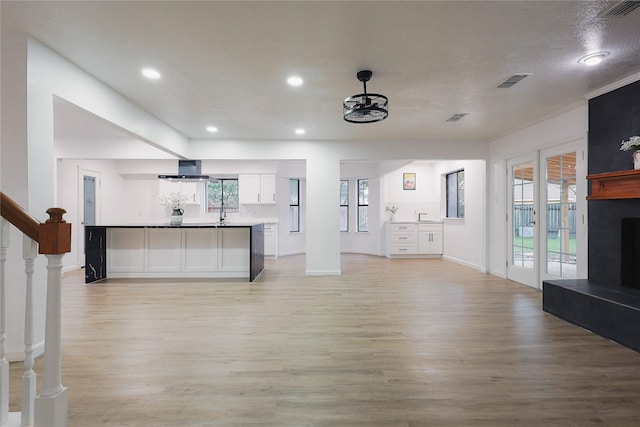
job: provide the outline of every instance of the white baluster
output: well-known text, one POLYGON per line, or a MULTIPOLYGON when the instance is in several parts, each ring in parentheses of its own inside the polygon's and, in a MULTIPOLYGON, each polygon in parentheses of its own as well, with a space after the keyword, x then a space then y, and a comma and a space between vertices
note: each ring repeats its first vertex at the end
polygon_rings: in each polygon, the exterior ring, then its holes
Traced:
POLYGON ((0 425, 5 425, 8 419, 9 381, 8 363, 6 357, 6 294, 5 290, 6 274, 6 263, 7 253, 10 241, 9 235, 10 231, 9 222, 0 217, 0 311, 0 425))
POLYGON ((63 254, 46 254, 48 262, 47 269, 47 297, 45 343, 43 382, 42 391, 35 401, 35 427, 66 427, 68 402, 67 390, 61 383, 61 283, 62 261, 63 254))
POLYGON ((22 377, 21 425, 24 427, 33 425, 34 415, 34 402, 36 391, 36 375, 33 369, 34 365, 33 346, 33 325, 34 321, 33 310, 33 280, 34 264, 37 253, 37 243, 25 235, 23 238, 23 257, 25 261, 26 283, 25 324, 24 338, 25 346, 24 373, 22 377))

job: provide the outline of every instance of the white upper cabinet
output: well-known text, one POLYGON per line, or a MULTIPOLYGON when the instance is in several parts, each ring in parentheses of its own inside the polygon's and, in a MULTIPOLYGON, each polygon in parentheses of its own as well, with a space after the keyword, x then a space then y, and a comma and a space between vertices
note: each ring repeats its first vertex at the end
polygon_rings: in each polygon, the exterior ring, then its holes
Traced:
POLYGON ((276 176, 272 174, 265 174, 261 175, 255 174, 250 174, 246 175, 239 175, 239 204, 276 204, 276 176))
POLYGON ((204 190, 202 190, 202 183, 198 182, 178 181, 171 181, 163 179, 159 180, 159 196, 167 196, 172 193, 179 193, 187 198, 186 203, 189 204, 201 204, 202 200, 202 194, 204 190))

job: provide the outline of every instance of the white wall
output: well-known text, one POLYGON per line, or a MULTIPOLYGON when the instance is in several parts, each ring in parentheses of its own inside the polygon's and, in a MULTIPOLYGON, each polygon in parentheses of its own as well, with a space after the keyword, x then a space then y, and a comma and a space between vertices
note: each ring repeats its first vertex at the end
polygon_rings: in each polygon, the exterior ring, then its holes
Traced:
POLYGON ((489 234, 490 238, 488 243, 489 261, 489 273, 506 278, 507 242, 506 216, 507 212, 507 196, 506 167, 508 159, 524 154, 574 141, 586 143, 588 130, 588 104, 585 103, 566 112, 499 138, 490 143, 490 153, 487 171, 489 180, 489 190, 487 200, 489 212, 489 234))
MULTIPOLYGON (((30 179, 34 179, 34 174, 28 171, 42 167, 45 174, 52 166, 52 159, 30 158, 29 138, 27 126, 28 50, 28 39, 21 35, 3 33, 1 39, 2 60, 0 64, 1 83, 0 148, 0 183, 2 191, 40 221, 47 220, 46 209, 53 206, 53 191, 47 187, 47 175, 43 175, 44 181, 40 183, 40 188, 35 188, 40 180, 30 183, 35 187, 29 192, 30 179), (35 204, 31 196, 44 198, 41 203, 35 204)), ((9 225, 7 234, 2 234, 3 242, 8 236, 9 244, 5 268, 7 312, 7 334, 6 343, 8 360, 18 360, 23 357, 24 337, 25 267, 23 256, 23 234, 14 227, 9 225)), ((35 299, 34 352, 38 356, 43 350, 46 283, 45 257, 37 256, 33 281, 34 292, 41 297, 35 299)))
POLYGON ((429 220, 440 220, 440 183, 439 176, 435 171, 435 165, 439 162, 427 161, 414 161, 384 176, 383 183, 385 196, 381 205, 381 215, 387 221, 390 215, 384 208, 394 206, 399 209, 394 216, 394 221, 418 221, 418 213, 426 213, 429 220), (416 190, 403 190, 403 173, 416 173, 416 190))
POLYGON ((115 161, 109 160, 92 160, 58 159, 57 164, 57 171, 58 201, 59 205, 64 207, 67 212, 65 216, 66 220, 72 224, 71 252, 63 257, 63 267, 65 271, 78 268, 84 264, 80 259, 78 243, 79 233, 82 226, 81 207, 81 199, 79 195, 82 190, 80 182, 80 170, 87 170, 99 174, 101 179, 97 183, 97 193, 101 199, 102 203, 96 203, 99 207, 96 219, 98 223, 122 223, 128 214, 128 207, 132 196, 138 199, 145 197, 146 192, 137 193, 135 188, 126 183, 118 173, 115 167, 115 161))
POLYGON ((441 192, 441 208, 444 224, 443 230, 444 248, 444 258, 472 267, 484 272, 488 271, 487 263, 486 242, 487 231, 486 224, 486 188, 487 184, 485 166, 485 161, 479 160, 468 160, 464 161, 448 161, 438 162, 433 166, 439 177, 441 192), (446 200, 445 175, 464 168, 465 176, 464 199, 465 203, 465 215, 463 219, 454 219, 444 218, 446 214, 445 206, 446 200))
MULTIPOLYGON (((381 187, 378 167, 376 162, 344 162, 341 167, 340 180, 349 180, 349 231, 340 233, 341 247, 341 252, 348 253, 360 253, 374 255, 381 255, 381 242, 382 224, 380 220, 379 208, 381 201, 381 187), (358 179, 368 179, 369 193, 368 224, 369 228, 368 232, 358 232, 358 179)), ((339 188, 339 183, 336 183, 336 188, 339 188)), ((335 204, 339 206, 339 199, 335 204)))
POLYGON ((278 252, 280 256, 300 254, 305 252, 306 244, 306 230, 307 226, 306 221, 307 204, 306 183, 306 161, 280 161, 277 173, 277 183, 278 217, 279 221, 278 228, 278 252), (290 179, 299 179, 299 197, 300 207, 299 211, 300 219, 300 232, 290 232, 289 215, 289 201, 290 179))

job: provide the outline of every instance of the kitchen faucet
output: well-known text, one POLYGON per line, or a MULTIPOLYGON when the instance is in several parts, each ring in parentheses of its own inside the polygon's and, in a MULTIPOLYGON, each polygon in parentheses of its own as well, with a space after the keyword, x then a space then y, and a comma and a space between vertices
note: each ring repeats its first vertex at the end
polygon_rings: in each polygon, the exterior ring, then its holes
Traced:
POLYGON ((220 216, 219 221, 221 224, 225 222, 226 218, 226 213, 224 207, 224 202, 225 201, 221 200, 220 212, 220 216))

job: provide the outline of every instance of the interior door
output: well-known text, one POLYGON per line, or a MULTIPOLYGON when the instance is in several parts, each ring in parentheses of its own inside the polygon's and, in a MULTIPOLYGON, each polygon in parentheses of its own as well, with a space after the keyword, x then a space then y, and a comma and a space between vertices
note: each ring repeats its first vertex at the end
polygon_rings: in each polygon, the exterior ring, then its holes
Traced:
POLYGON ((508 247, 507 274, 508 278, 535 288, 539 289, 540 285, 538 265, 538 251, 539 229, 537 225, 538 211, 538 153, 535 152, 509 160, 507 164, 507 188, 509 211, 507 216, 508 230, 508 247))
POLYGON ((99 202, 100 172, 78 169, 78 192, 79 218, 81 218, 81 223, 77 233, 78 239, 77 243, 78 249, 78 265, 84 267, 85 263, 84 238, 85 240, 84 225, 95 225, 99 219, 99 202))
POLYGON ((577 142, 541 151, 542 176, 544 180, 541 190, 541 199, 544 206, 545 215, 541 219, 540 227, 542 239, 540 250, 541 268, 541 274, 544 279, 564 279, 583 278, 587 276, 587 249, 585 217, 586 213, 586 183, 584 179, 576 178, 586 176, 586 165, 583 148, 577 142))

